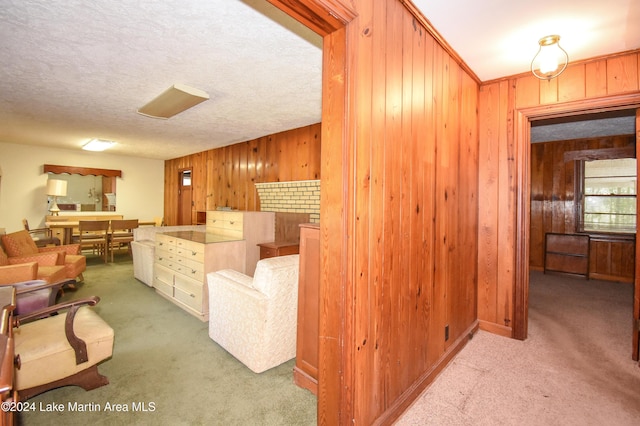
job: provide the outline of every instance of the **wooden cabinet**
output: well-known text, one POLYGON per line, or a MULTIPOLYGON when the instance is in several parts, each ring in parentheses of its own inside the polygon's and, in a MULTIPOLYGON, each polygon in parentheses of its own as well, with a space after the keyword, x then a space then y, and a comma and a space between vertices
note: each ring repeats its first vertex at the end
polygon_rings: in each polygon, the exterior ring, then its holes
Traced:
POLYGON ((589 277, 589 252, 590 240, 589 235, 583 234, 571 234, 547 233, 545 240, 545 249, 544 272, 558 272, 583 276, 588 279, 589 277))
POLYGON ((299 386, 307 389, 317 395, 318 381, 319 320, 319 293, 320 271, 320 233, 319 226, 314 224, 303 224, 300 229, 300 265, 298 299, 298 313, 296 359, 296 364, 294 368, 294 382, 299 386))
POLYGON ((299 243, 295 242, 271 242, 269 243, 264 243, 258 244, 260 251, 260 259, 263 259, 273 257, 297 254, 299 253, 299 243))
POLYGON ((636 264, 635 259, 635 235, 590 235, 590 255, 589 270, 590 278, 620 282, 634 282, 636 264))
POLYGON ((206 281, 206 274, 210 272, 228 268, 240 271, 244 268, 245 248, 245 242, 235 238, 195 231, 176 231, 178 232, 156 233, 156 239, 154 269, 154 286, 156 292, 203 321, 208 321, 208 289, 206 281))
POLYGON ((237 270, 251 276, 254 274, 256 265, 260 257, 260 251, 257 244, 274 241, 275 235, 275 212, 237 211, 207 211, 206 226, 207 233, 219 235, 246 241, 246 254, 242 268, 237 270))

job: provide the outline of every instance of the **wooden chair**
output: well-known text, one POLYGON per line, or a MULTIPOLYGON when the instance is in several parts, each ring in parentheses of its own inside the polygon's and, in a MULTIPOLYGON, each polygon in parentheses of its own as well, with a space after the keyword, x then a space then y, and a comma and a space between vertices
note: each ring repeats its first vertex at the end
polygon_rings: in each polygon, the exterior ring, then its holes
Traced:
POLYGON ((108 260, 109 240, 109 230, 110 220, 93 220, 91 221, 79 221, 79 230, 78 243, 82 249, 89 248, 93 250, 93 252, 103 256, 105 264, 108 260))
POLYGON ((45 247, 52 244, 58 246, 61 244, 60 239, 53 236, 50 228, 42 228, 30 229, 27 219, 23 219, 22 222, 24 227, 29 233, 36 244, 37 247, 45 247))
POLYGON ((111 262, 114 262, 114 250, 122 247, 126 245, 128 250, 128 254, 131 255, 131 243, 133 240, 133 230, 138 227, 138 219, 131 219, 127 220, 111 220, 109 239, 109 249, 111 253, 111 262))

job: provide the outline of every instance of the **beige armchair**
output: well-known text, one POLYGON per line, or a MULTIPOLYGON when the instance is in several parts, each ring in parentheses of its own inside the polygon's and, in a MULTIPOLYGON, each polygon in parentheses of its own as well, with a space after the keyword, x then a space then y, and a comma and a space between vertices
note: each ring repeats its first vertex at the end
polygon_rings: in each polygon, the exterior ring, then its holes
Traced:
POLYGON ((265 259, 258 261, 253 278, 236 271, 228 269, 207 274, 209 294, 209 336, 232 355, 257 374, 283 363, 295 357, 296 353, 297 310, 299 263, 299 254, 265 259))
POLYGON ((109 380, 98 372, 97 365, 112 356, 114 337, 114 330, 87 305, 92 306, 98 303, 99 298, 93 297, 56 305, 27 314, 14 317, 14 326, 13 333, 15 345, 14 349, 18 362, 15 373, 15 389, 18 393, 19 399, 23 401, 48 390, 64 386, 75 385, 90 390, 108 384, 109 380), (53 316, 47 315, 67 309, 67 313, 53 316))

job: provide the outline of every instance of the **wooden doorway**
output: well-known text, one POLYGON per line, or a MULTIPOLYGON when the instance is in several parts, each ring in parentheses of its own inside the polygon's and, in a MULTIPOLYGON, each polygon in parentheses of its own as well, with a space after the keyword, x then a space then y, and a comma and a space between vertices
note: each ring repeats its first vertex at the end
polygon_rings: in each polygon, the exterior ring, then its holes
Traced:
POLYGON ((181 169, 178 176, 179 180, 178 189, 178 212, 177 225, 192 225, 192 207, 193 203, 192 196, 192 169, 181 169))
MULTIPOLYGON (((528 330, 529 272, 530 208, 531 162, 531 147, 530 138, 532 121, 578 115, 627 109, 636 109, 636 150, 640 145, 640 131, 638 127, 640 120, 640 92, 632 95, 622 95, 585 101, 572 102, 563 104, 539 106, 515 111, 515 136, 518 155, 516 159, 517 177, 517 186, 520 190, 517 196, 516 231, 516 279, 514 293, 514 314, 513 337, 522 340, 526 339, 528 330)), ((636 237, 636 272, 634 282, 635 289, 634 304, 634 326, 632 336, 632 355, 634 360, 638 359, 640 304, 640 268, 638 264, 640 257, 640 242, 636 237)))

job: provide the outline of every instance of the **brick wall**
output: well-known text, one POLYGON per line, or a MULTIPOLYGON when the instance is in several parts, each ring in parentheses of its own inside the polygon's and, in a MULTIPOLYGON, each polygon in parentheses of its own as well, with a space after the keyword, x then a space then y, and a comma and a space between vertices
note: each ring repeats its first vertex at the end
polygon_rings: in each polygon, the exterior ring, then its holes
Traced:
POLYGON ((320 217, 320 180, 309 180, 305 181, 283 182, 255 183, 260 200, 261 211, 310 213, 310 222, 319 223, 320 217))

